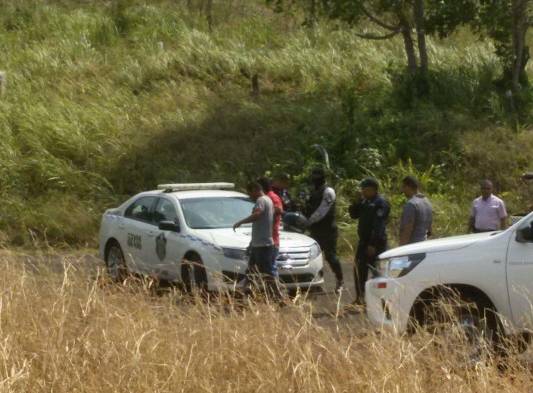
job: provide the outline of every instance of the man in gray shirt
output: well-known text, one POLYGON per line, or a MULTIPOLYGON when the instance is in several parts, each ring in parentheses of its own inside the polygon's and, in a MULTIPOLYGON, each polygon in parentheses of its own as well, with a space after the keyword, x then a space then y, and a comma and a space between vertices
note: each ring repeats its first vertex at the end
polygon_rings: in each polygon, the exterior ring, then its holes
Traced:
POLYGON ((419 183, 416 178, 407 175, 402 182, 402 191, 408 200, 403 208, 400 224, 400 245, 403 245, 427 240, 427 237, 431 235, 433 214, 431 204, 427 198, 419 192, 419 183))
MULTIPOLYGON (((269 291, 274 291, 270 294, 277 296, 278 294, 273 284, 275 280, 272 274, 272 261, 274 249, 274 244, 272 234, 273 229, 274 209, 271 199, 265 195, 260 184, 256 182, 251 182, 246 189, 250 197, 256 202, 251 215, 236 223, 233 228, 235 230, 243 224, 252 223, 252 236, 250 245, 249 272, 252 276, 258 276, 261 281, 261 285, 266 284, 269 291)), ((253 282, 255 277, 250 277, 253 282)))

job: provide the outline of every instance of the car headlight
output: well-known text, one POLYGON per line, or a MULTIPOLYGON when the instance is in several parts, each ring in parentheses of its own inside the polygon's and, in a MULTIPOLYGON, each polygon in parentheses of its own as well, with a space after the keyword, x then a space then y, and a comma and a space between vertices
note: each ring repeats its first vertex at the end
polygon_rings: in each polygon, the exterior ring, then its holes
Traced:
POLYGON ((398 278, 404 276, 414 269, 418 264, 424 260, 426 254, 414 254, 406 256, 395 257, 378 261, 378 271, 381 277, 398 278))
POLYGON ((316 243, 315 243, 311 246, 310 251, 309 259, 312 260, 316 258, 320 255, 321 251, 320 246, 316 243))
POLYGON ((248 250, 244 249, 226 248, 222 248, 224 256, 231 259, 244 260, 246 259, 247 255, 247 251, 248 250))

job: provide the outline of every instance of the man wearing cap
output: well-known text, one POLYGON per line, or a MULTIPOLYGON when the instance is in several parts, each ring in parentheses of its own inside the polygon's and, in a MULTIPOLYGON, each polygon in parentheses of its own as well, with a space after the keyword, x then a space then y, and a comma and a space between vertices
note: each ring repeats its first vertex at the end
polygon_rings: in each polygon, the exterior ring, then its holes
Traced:
POLYGON ((315 168, 311 174, 312 191, 306 205, 306 214, 311 237, 316 240, 323 252, 324 256, 336 278, 336 293, 340 293, 343 288, 343 274, 341 265, 336 253, 338 233, 336 221, 336 195, 334 190, 326 184, 326 178, 325 171, 321 168, 315 168))
POLYGON ((475 233, 496 231, 506 229, 507 227, 507 217, 508 217, 505 204, 501 199, 493 195, 493 183, 489 180, 483 180, 480 185, 481 191, 481 196, 477 198, 473 201, 469 223, 469 227, 470 231, 475 233))
POLYGON ((369 270, 375 272, 375 265, 378 255, 385 251, 387 247, 387 237, 386 228, 390 212, 390 208, 389 204, 378 192, 379 188, 379 184, 375 179, 367 178, 360 183, 361 191, 359 198, 349 208, 349 213, 352 219, 359 220, 358 225, 358 230, 359 242, 356 253, 354 273, 356 296, 355 304, 364 305, 365 284, 368 278, 368 274, 369 270))

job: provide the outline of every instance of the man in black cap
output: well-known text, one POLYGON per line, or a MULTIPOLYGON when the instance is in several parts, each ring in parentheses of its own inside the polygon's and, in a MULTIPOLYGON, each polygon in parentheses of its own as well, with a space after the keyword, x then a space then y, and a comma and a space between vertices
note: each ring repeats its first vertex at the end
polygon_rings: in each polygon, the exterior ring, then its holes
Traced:
POLYGON ((387 240, 386 227, 390 212, 390 207, 388 202, 378 193, 379 185, 375 179, 367 178, 360 183, 361 191, 359 198, 349 207, 349 211, 351 218, 359 220, 358 227, 359 242, 356 255, 354 272, 356 296, 355 304, 364 305, 364 292, 369 270, 375 273, 375 263, 378 255, 386 250, 387 246, 387 240))
POLYGON ((316 240, 323 252, 325 258, 336 277, 336 292, 341 293, 343 286, 343 276, 341 264, 336 254, 338 233, 336 221, 336 213, 335 209, 336 203, 336 195, 334 190, 326 184, 326 174, 322 168, 316 168, 312 171, 310 180, 313 188, 306 205, 306 215, 308 218, 308 226, 312 238, 316 240))

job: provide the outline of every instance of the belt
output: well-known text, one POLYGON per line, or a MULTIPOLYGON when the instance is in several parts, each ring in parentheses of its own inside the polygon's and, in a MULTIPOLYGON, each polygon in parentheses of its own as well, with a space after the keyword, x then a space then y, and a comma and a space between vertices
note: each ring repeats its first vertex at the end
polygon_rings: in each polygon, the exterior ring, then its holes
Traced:
POLYGON ((480 233, 491 232, 497 231, 497 229, 481 229, 475 228, 474 232, 476 233, 480 233))

